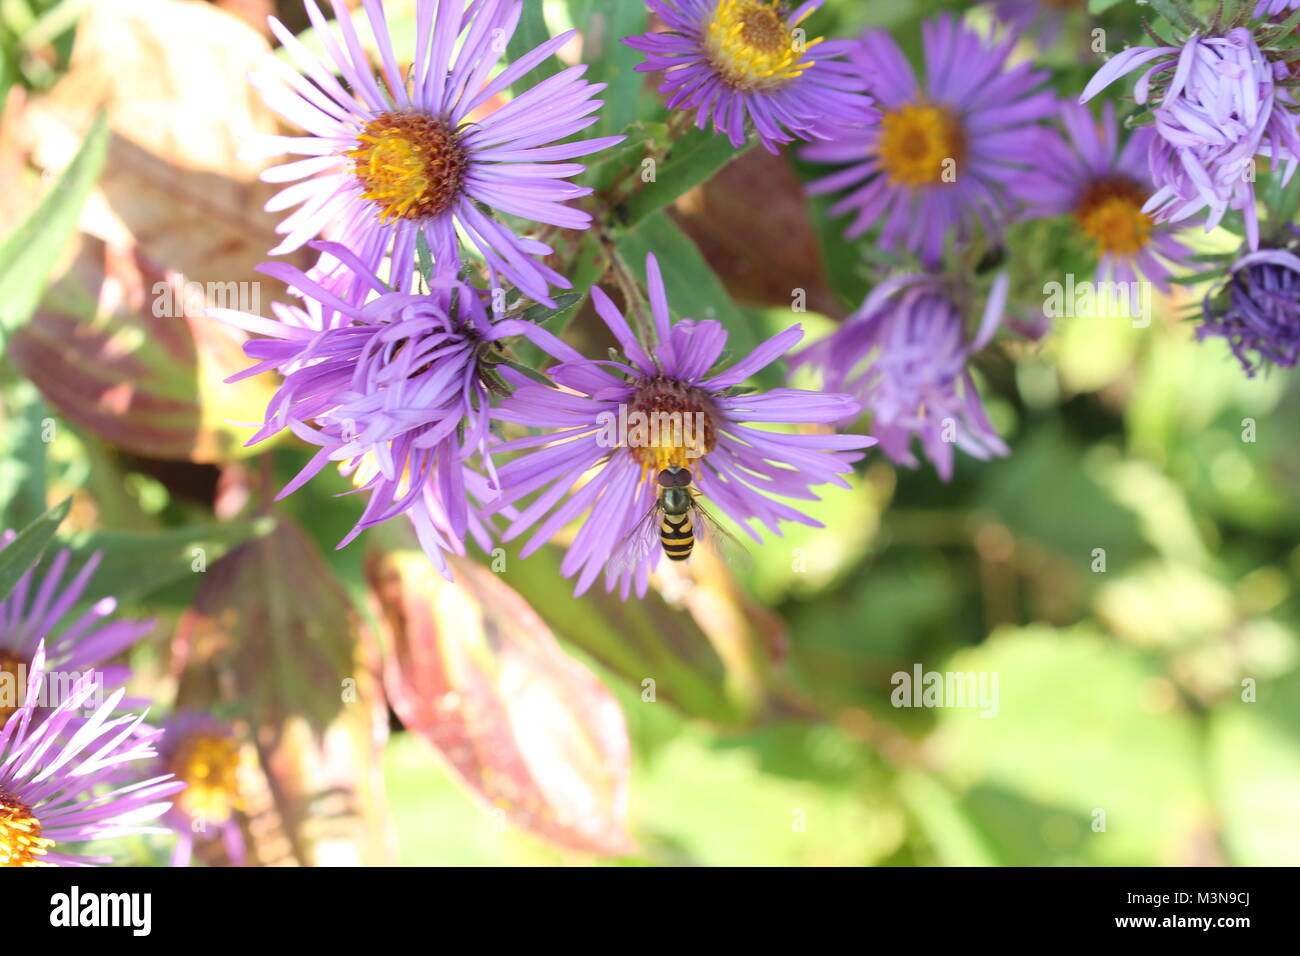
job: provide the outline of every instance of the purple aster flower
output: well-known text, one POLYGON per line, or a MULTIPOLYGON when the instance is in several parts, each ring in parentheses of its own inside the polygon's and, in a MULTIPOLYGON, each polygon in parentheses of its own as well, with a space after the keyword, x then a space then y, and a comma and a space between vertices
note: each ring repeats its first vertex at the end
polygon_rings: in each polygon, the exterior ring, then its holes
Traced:
POLYGON ((1235 28, 1223 37, 1193 37, 1180 47, 1134 47, 1119 54, 1106 63, 1087 85, 1079 101, 1084 103, 1122 75, 1154 62, 1138 80, 1135 91, 1136 102, 1147 103, 1155 80, 1168 83, 1153 113, 1158 136, 1151 141, 1148 162, 1156 190, 1143 208, 1162 222, 1180 222, 1209 207, 1205 230, 1215 229, 1230 208, 1243 212, 1250 249, 1258 249, 1259 235, 1254 185, 1255 156, 1264 155, 1287 165, 1285 180, 1293 174, 1300 157, 1300 136, 1289 98, 1275 84, 1289 75, 1285 63, 1269 63, 1247 28, 1235 28), (1172 77, 1160 76, 1173 69, 1172 77))
POLYGON ((798 325, 772 337, 730 368, 715 368, 727 344, 727 331, 715 320, 671 322, 666 292, 655 256, 647 259, 648 290, 657 345, 646 348, 608 296, 598 288, 592 291, 595 308, 620 345, 625 360, 589 360, 556 339, 545 348, 560 364, 549 371, 560 390, 524 382, 493 414, 502 420, 543 430, 541 435, 504 443, 500 449, 530 452, 501 467, 502 505, 541 492, 513 521, 503 537, 508 540, 537 525, 521 556, 532 554, 572 520, 588 513, 561 566, 564 576, 577 575, 576 593, 583 594, 604 570, 606 589, 643 596, 661 549, 647 549, 631 564, 610 561, 657 501, 657 475, 666 469, 684 469, 706 500, 760 541, 749 521, 756 520, 778 535, 783 520, 819 527, 819 523, 769 496, 816 500, 811 488, 824 483, 846 486, 843 477, 874 439, 858 435, 840 435, 817 430, 795 434, 750 427, 752 422, 818 425, 853 417, 859 406, 850 396, 788 389, 740 395, 736 387, 791 349, 804 334, 798 325))
POLYGON ((1247 373, 1253 377, 1262 366, 1269 363, 1284 367, 1294 367, 1300 359, 1300 256, 1283 249, 1267 249, 1244 256, 1232 267, 1227 284, 1214 295, 1207 295, 1203 304, 1203 323, 1198 330, 1198 338, 1220 337, 1225 339, 1247 373))
POLYGON ((494 288, 502 276, 531 297, 546 302, 549 287, 570 288, 568 280, 536 260, 553 250, 538 240, 519 236, 489 214, 492 210, 555 227, 585 230, 592 217, 566 203, 592 192, 566 181, 586 168, 569 161, 622 141, 622 136, 560 142, 595 123, 601 102, 592 98, 605 86, 584 81, 585 65, 565 69, 491 112, 491 101, 566 43, 574 32, 551 39, 489 78, 521 16, 519 0, 417 0, 415 58, 409 77, 399 71, 379 0, 362 0, 381 55, 383 70, 377 78, 366 58, 346 7, 334 0, 337 28, 327 25, 314 0, 305 0, 306 11, 329 57, 320 61, 273 17, 270 27, 302 73, 272 60, 276 76, 253 77, 270 107, 307 132, 307 136, 261 136, 262 152, 307 157, 266 170, 263 180, 291 184, 267 204, 271 212, 298 206, 277 228, 287 237, 271 254, 289 253, 325 231, 347 244, 372 271, 391 250, 391 285, 399 291, 410 291, 417 235, 423 234, 438 263, 459 263, 458 228, 486 262, 494 288))
POLYGON ((482 294, 454 277, 433 277, 429 294, 393 293, 348 250, 331 243, 314 243, 312 247, 348 265, 361 288, 375 296, 361 306, 344 300, 296 268, 283 263, 266 263, 260 270, 283 281, 303 296, 302 305, 273 304, 274 319, 223 309, 210 310, 214 317, 263 337, 246 341, 245 351, 257 364, 231 378, 231 382, 274 369, 285 377, 268 407, 264 424, 248 443, 258 443, 286 428, 320 450, 279 495, 291 494, 333 461, 369 495, 366 509, 352 532, 339 544, 342 548, 365 529, 404 513, 410 519, 427 554, 443 575, 449 575, 444 552, 462 553, 467 531, 485 548, 490 547, 488 530, 468 500, 486 501, 495 495, 496 475, 488 452, 490 390, 495 381, 489 368, 504 338, 523 335, 544 344, 554 337, 534 324, 514 319, 490 322, 482 294), (467 466, 474 456, 482 457, 487 476, 467 466))
POLYGON ((158 749, 158 765, 187 785, 163 818, 179 838, 170 865, 178 867, 189 866, 196 842, 219 839, 232 865, 243 866, 247 861, 247 851, 238 816, 244 811, 239 780, 242 761, 240 744, 231 727, 204 713, 193 711, 178 711, 167 721, 158 749))
MULTIPOLYGON (((64 581, 71 553, 62 549, 39 575, 37 564, 25 572, 9 595, 0 601, 0 725, 21 706, 27 681, 37 650, 45 643, 49 671, 69 680, 89 673, 102 691, 121 685, 130 675, 125 665, 107 663, 152 630, 153 621, 109 620, 118 605, 111 596, 101 599, 73 618, 68 613, 79 603, 101 559, 94 554, 70 580, 64 581), (10 699, 11 689, 17 699, 10 699)), ((0 551, 16 537, 11 530, 0 534, 0 551)))
POLYGON ((969 370, 969 358, 989 342, 1000 323, 1006 306, 1008 283, 1005 273, 996 280, 975 339, 968 339, 965 316, 957 294, 938 276, 911 273, 878 285, 859 310, 849 317, 832 335, 802 352, 795 362, 822 371, 825 387, 857 396, 871 416, 871 432, 879 438, 881 450, 899 464, 915 468, 918 463, 911 450, 913 438, 919 439, 923 450, 945 482, 953 474, 954 446, 981 460, 1008 454, 1008 449, 989 422, 969 370))
POLYGON ((880 243, 887 248, 905 248, 919 254, 927 264, 937 265, 950 232, 965 239, 979 223, 996 233, 1010 216, 1019 184, 1043 134, 1038 123, 1055 113, 1057 101, 1053 91, 1040 89, 1050 74, 1025 64, 1006 69, 1006 60, 1016 42, 1014 36, 996 45, 950 15, 943 14, 923 24, 927 82, 921 86, 893 38, 884 30, 867 30, 851 57, 876 94, 884 114, 878 126, 804 148, 801 156, 813 162, 843 164, 847 167, 810 185, 814 195, 850 191, 831 208, 832 215, 854 214, 846 237, 858 238, 880 221, 880 243))
POLYGON ((1113 105, 1105 104, 1100 125, 1083 105, 1068 102, 1061 105, 1061 117, 1070 141, 1054 134, 1041 144, 1035 171, 1028 176, 1023 189, 1030 214, 1037 216, 1073 215, 1080 230, 1094 244, 1099 256, 1097 279, 1134 282, 1140 274, 1155 283, 1162 291, 1169 291, 1170 265, 1185 266, 1192 252, 1172 237, 1170 228, 1158 225, 1143 208, 1153 189, 1145 159, 1156 133, 1149 126, 1136 130, 1122 144, 1113 105))
POLYGON ((1049 47, 1056 42, 1065 23, 1066 15, 1073 10, 1083 10, 1087 0, 994 0, 992 6, 996 17, 1018 33, 1036 32, 1043 45, 1049 47))
POLYGON ((1255 11, 1255 17, 1270 17, 1279 15, 1293 10, 1300 9, 1300 0, 1260 0, 1255 11))
POLYGON ((668 31, 625 38, 624 43, 647 54, 647 60, 636 68, 642 72, 665 71, 660 91, 667 96, 667 108, 697 110, 697 127, 704 130, 711 118, 716 132, 725 133, 737 149, 745 144, 747 119, 752 122, 765 148, 775 153, 780 145, 797 140, 823 139, 831 127, 866 125, 879 116, 852 66, 843 59, 853 44, 844 41, 806 40, 802 25, 821 5, 824 0, 809 0, 787 15, 779 2, 764 0, 646 0, 647 6, 665 22, 668 31))
POLYGON ((124 694, 118 689, 84 720, 77 713, 97 694, 98 686, 92 675, 83 675, 51 711, 36 707, 48 677, 44 646, 39 644, 32 660, 25 702, 0 728, 0 866, 82 866, 113 862, 110 857, 85 857, 61 848, 66 844, 168 831, 145 825, 169 809, 169 797, 185 787, 168 774, 127 783, 125 776, 129 764, 144 768, 156 755, 152 745, 158 733, 143 726, 143 715, 113 715, 124 694))

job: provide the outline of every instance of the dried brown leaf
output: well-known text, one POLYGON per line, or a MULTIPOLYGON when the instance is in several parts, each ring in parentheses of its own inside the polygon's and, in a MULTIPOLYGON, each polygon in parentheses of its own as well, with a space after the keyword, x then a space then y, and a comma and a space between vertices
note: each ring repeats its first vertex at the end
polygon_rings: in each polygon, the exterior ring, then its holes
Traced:
POLYGON ((441 579, 419 552, 397 551, 373 560, 369 577, 392 644, 384 675, 390 703, 407 728, 426 739, 478 796, 520 826, 565 848, 608 855, 627 853, 633 847, 626 828, 631 753, 620 706, 595 676, 562 651, 549 629, 527 603, 494 573, 464 560, 455 563, 456 584, 441 579))

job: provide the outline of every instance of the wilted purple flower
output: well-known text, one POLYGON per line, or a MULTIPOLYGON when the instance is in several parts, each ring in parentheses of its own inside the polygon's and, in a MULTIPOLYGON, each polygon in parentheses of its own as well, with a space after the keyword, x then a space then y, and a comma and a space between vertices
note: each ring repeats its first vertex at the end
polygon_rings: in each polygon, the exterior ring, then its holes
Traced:
POLYGON ((491 323, 481 293, 453 277, 433 277, 429 295, 391 292, 347 250, 330 242, 312 245, 351 268, 357 284, 376 296, 363 305, 351 305, 297 269, 280 262, 260 267, 303 295, 303 306, 273 304, 275 320, 224 309, 211 310, 212 316, 264 337, 245 342, 245 354, 259 362, 230 381, 277 369, 285 378, 267 410, 264 426, 248 441, 253 445, 286 428, 320 450, 280 494, 291 494, 333 461, 370 495, 365 512, 341 548, 365 529, 404 513, 410 519, 428 556, 444 575, 449 575, 444 552, 462 553, 467 530, 484 548, 490 545, 487 529, 469 505, 470 496, 482 502, 495 495, 495 477, 488 451, 490 378, 484 370, 500 339, 520 335, 547 342, 551 336, 534 324, 513 319, 491 323), (487 477, 466 466, 474 456, 482 456, 487 477))
POLYGON ((306 11, 329 57, 323 63, 273 17, 269 25, 302 73, 271 60, 276 75, 253 78, 270 106, 309 135, 260 137, 264 155, 297 154, 306 158, 268 169, 262 179, 277 183, 293 182, 267 205, 273 211, 300 206, 277 227, 287 237, 271 254, 292 252, 326 230, 353 249, 370 270, 377 270, 387 252, 392 251, 391 286, 409 292, 418 234, 423 234, 436 260, 444 267, 459 262, 458 227, 486 261, 494 287, 500 275, 537 300, 547 301, 548 287, 570 288, 568 280, 535 259, 553 251, 540 241, 519 236, 484 212, 489 209, 560 228, 586 229, 592 217, 565 204, 592 191, 564 181, 584 171, 583 165, 566 162, 622 141, 621 137, 559 142, 596 122, 601 101, 591 98, 605 86, 584 81, 585 65, 565 69, 492 112, 486 112, 491 101, 566 43, 575 33, 555 37, 490 77, 520 19, 521 3, 504 0, 416 0, 415 59, 408 78, 399 70, 379 0, 362 0, 384 65, 378 79, 367 61, 345 5, 333 0, 337 27, 327 24, 313 0, 305 0, 306 11))
POLYGON ((1275 83, 1289 75, 1285 63, 1270 63, 1260 50, 1249 29, 1236 27, 1223 37, 1192 37, 1181 47, 1134 47, 1115 56, 1096 73, 1079 100, 1084 103, 1119 77, 1148 64, 1155 63, 1140 77, 1134 93, 1138 103, 1147 103, 1154 79, 1173 68, 1174 72, 1153 113, 1157 137, 1150 142, 1149 167, 1156 190, 1143 208, 1162 222, 1180 222, 1209 207, 1205 230, 1215 229, 1230 208, 1243 212, 1250 249, 1258 248, 1259 234, 1254 185, 1255 157, 1270 156, 1275 164, 1286 163, 1288 181, 1300 159, 1300 135, 1290 101, 1275 83))
POLYGON ((775 153, 780 145, 799 139, 824 139, 830 126, 868 124, 879 117, 854 69, 843 58, 852 45, 846 41, 807 40, 801 25, 821 6, 823 0, 808 0, 787 16, 780 3, 763 0, 646 0, 648 7, 666 23, 668 31, 625 38, 625 43, 649 56, 637 69, 641 72, 664 71, 666 77, 658 90, 667 96, 668 109, 698 110, 697 127, 704 130, 711 118, 715 131, 726 134, 737 149, 745 143, 747 118, 752 121, 765 148, 775 153))
POLYGON ((204 834, 206 839, 220 839, 231 864, 242 867, 247 861, 246 847, 237 814, 243 810, 240 782, 241 755, 239 742, 231 727, 204 713, 193 711, 178 711, 167 721, 158 748, 158 765, 187 786, 163 818, 177 835, 177 843, 171 862, 172 867, 185 867, 190 864, 197 834, 204 834))
POLYGON ((940 259, 946 240, 955 229, 958 238, 966 238, 979 222, 995 233, 1009 217, 1021 182, 1043 134, 1038 123, 1055 112, 1057 101, 1053 91, 1040 89, 1050 75, 1025 63, 1006 70, 1006 60, 1015 44, 1014 36, 996 46, 950 15, 943 14, 922 24, 927 82, 921 87, 894 39, 882 29, 868 30, 850 56, 885 113, 877 126, 806 147, 800 155, 813 162, 847 164, 846 168, 811 184, 813 194, 850 191, 831 208, 831 215, 854 214, 846 237, 858 238, 879 222, 881 244, 888 248, 907 247, 932 266, 940 259))
POLYGON ((1099 280, 1136 281, 1139 274, 1154 282, 1163 292, 1169 289, 1170 266, 1185 266, 1192 252, 1172 237, 1170 227, 1158 226, 1143 207, 1153 191, 1145 158, 1156 133, 1147 126, 1134 131, 1122 145, 1113 105, 1105 104, 1100 125, 1082 105, 1070 102, 1061 105, 1061 117, 1070 141, 1054 135, 1042 142, 1034 171, 1027 177, 1023 190, 1030 214, 1038 216, 1073 215, 1080 230, 1093 242, 1099 257, 1097 273, 1099 280))
POLYGON ((144 768, 156 755, 152 745, 158 733, 142 725, 143 715, 113 715, 124 693, 117 690, 84 720, 78 715, 99 690, 92 674, 81 677, 51 710, 36 707, 48 677, 44 646, 39 644, 32 659, 25 703, 0 727, 0 866, 82 866, 113 862, 110 857, 84 857, 59 849, 65 844, 150 833, 166 833, 166 829, 144 825, 163 814, 171 803, 166 799, 184 788, 184 783, 166 774, 128 783, 125 777, 128 763, 144 768))
POLYGON ((1198 338, 1215 337, 1224 338, 1248 374, 1253 377, 1264 364, 1270 363, 1285 367, 1294 367, 1300 359, 1300 256, 1282 249, 1266 249, 1244 256, 1233 266, 1226 286, 1213 295, 1207 295, 1203 304, 1203 323, 1198 330, 1198 338))
MULTIPOLYGON (((113 597, 104 597, 72 619, 68 613, 78 604, 101 560, 98 554, 92 556, 70 581, 63 580, 71 556, 67 549, 61 550, 38 577, 36 564, 24 573, 8 596, 0 601, 0 724, 22 704, 27 678, 39 646, 45 645, 49 670, 66 676, 92 674, 102 690, 119 686, 129 677, 129 668, 109 662, 150 631, 152 621, 108 620, 118 605, 113 597), (9 700, 9 690, 16 691, 17 700, 9 700)), ((16 537, 11 530, 0 534, 0 551, 16 537)))
POLYGON ((859 310, 846 320, 832 335, 799 354, 794 363, 821 370, 827 388, 854 394, 871 416, 871 431, 880 441, 881 450, 899 464, 915 468, 918 463, 910 448, 915 437, 943 480, 952 477, 954 446, 981 460, 1008 454, 1008 449, 987 418, 968 367, 971 355, 987 345, 1000 323, 1006 305, 1008 282, 1005 273, 996 280, 974 340, 968 338, 964 311, 940 277, 915 273, 895 278, 878 285, 859 310))
POLYGON ((815 500, 812 488, 825 482, 845 486, 843 477, 874 439, 858 435, 774 432, 744 424, 754 422, 820 425, 853 417, 860 408, 850 396, 789 389, 738 395, 735 387, 794 347, 804 333, 795 325, 758 346, 750 355, 726 369, 715 369, 727 343, 727 332, 717 320, 671 322, 664 282, 654 255, 647 259, 648 289, 657 345, 646 349, 606 293, 592 289, 595 308, 620 345, 626 361, 589 360, 556 339, 545 349, 562 363, 549 371, 560 389, 524 383, 493 413, 499 419, 544 430, 542 435, 504 443, 500 450, 529 449, 529 453, 501 467, 503 505, 542 491, 506 529, 506 541, 541 522, 520 554, 531 554, 584 512, 589 513, 560 566, 564 576, 578 575, 576 594, 586 591, 604 569, 606 590, 643 595, 660 550, 648 551, 632 568, 610 564, 611 556, 656 501, 658 472, 671 467, 687 469, 704 498, 761 541, 748 522, 756 519, 777 535, 782 521, 821 525, 771 496, 815 500), (636 440, 639 423, 666 422, 655 441, 636 440))

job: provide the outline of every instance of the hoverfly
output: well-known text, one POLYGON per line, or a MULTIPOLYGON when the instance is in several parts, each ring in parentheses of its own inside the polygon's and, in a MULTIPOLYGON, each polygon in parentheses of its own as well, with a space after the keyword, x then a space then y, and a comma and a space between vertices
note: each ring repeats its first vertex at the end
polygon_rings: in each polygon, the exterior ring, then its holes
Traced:
POLYGON ((659 472, 656 480, 658 487, 656 498, 645 515, 637 522, 611 555, 611 569, 616 575, 626 572, 633 573, 657 545, 671 562, 686 561, 695 551, 697 544, 721 552, 727 563, 744 565, 748 556, 743 546, 714 519, 699 502, 698 493, 690 488, 694 478, 689 469, 672 466, 659 472))

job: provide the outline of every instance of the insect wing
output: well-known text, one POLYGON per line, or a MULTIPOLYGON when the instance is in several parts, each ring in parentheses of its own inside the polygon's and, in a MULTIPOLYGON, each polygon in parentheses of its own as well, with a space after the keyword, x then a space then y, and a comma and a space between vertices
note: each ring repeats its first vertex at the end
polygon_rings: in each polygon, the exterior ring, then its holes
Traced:
POLYGON ((691 510, 697 547, 703 547, 733 570, 743 572, 751 569, 753 565, 752 556, 742 542, 724 528, 699 502, 698 498, 693 498, 691 510))
POLYGON ((616 578, 625 574, 634 574, 649 554, 655 549, 660 547, 658 532, 660 508, 657 498, 644 516, 640 518, 614 549, 607 564, 608 571, 616 578))

